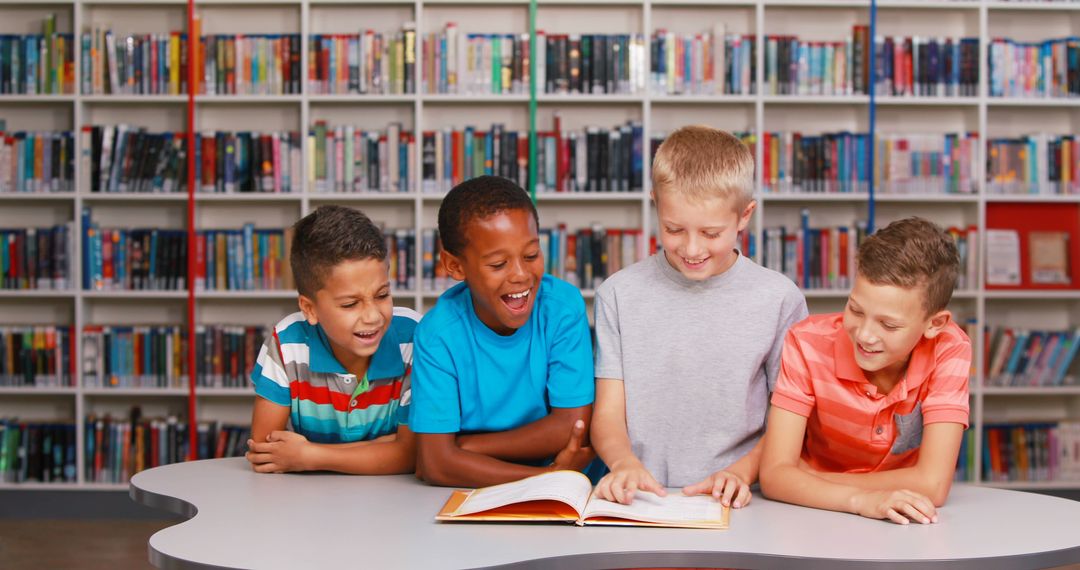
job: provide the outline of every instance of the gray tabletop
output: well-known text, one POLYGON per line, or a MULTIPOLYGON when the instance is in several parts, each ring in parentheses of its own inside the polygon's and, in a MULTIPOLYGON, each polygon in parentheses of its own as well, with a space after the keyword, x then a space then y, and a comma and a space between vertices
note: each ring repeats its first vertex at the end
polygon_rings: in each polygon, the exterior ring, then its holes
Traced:
POLYGON ((961 485, 955 485, 937 525, 900 525, 850 515, 786 505, 756 496, 749 507, 733 512, 729 531, 646 528, 586 527, 558 524, 512 524, 436 523, 433 518, 450 493, 449 489, 428 487, 409 476, 372 477, 319 474, 254 474, 243 457, 190 462, 155 468, 135 475, 129 493, 136 502, 177 512, 192 519, 157 532, 149 540, 150 562, 161 568, 382 568, 587 568, 720 566, 752 568, 862 568, 927 567, 987 569, 1039 568, 1080 562, 1080 502, 1034 494, 961 485))

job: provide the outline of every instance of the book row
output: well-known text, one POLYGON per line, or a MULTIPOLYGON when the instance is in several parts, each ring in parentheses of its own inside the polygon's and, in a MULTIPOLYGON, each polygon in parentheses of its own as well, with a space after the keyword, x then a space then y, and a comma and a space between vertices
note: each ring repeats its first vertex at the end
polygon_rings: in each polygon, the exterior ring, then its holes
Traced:
POLYGON ((1080 137, 1073 135, 1058 136, 1045 134, 1037 134, 1023 137, 990 139, 987 144, 987 192, 995 194, 1080 194, 1080 137))
POLYGON ((29 192, 45 193, 74 191, 74 173, 76 150, 73 134, 69 131, 30 132, 24 131, 6 132, 0 127, 0 193, 29 192))
POLYGON ((988 47, 990 76, 988 87, 990 97, 1080 97, 1080 36, 1061 39, 1052 39, 1039 42, 1018 42, 1011 39, 994 39, 988 47))
POLYGON ((967 97, 978 95, 979 75, 979 39, 974 37, 957 38, 894 37, 877 37, 875 50, 876 64, 876 94, 894 96, 967 97))
POLYGON ((136 406, 126 421, 108 417, 88 417, 84 425, 85 450, 84 481, 95 483, 125 483, 135 474, 145 469, 180 462, 189 458, 202 459, 242 456, 247 450, 249 426, 224 424, 220 422, 200 422, 196 424, 197 446, 195 450, 190 450, 189 424, 171 416, 164 419, 144 419, 136 406))
POLYGON ((199 58, 204 63, 198 92, 209 95, 281 95, 298 94, 302 93, 301 70, 301 39, 299 34, 225 35, 201 36, 199 58))
POLYGON ((75 425, 71 423, 37 422, 26 422, 11 418, 0 418, 0 482, 11 483, 37 482, 42 483, 73 483, 77 481, 76 434, 75 425))
POLYGON ((983 433, 982 474, 983 481, 996 482, 1037 481, 1071 481, 1080 480, 1080 423, 1076 422, 986 425, 983 433))
POLYGON ((401 29, 393 33, 384 34, 368 29, 356 34, 317 34, 309 37, 308 82, 310 93, 324 95, 362 94, 381 95, 410 94, 415 93, 416 34, 415 24, 410 22, 403 25, 401 29))
POLYGON ((75 46, 72 34, 56 33, 56 14, 48 14, 43 21, 41 34, 16 35, 12 34, 0 34, 0 95, 20 94, 25 95, 53 95, 74 93, 74 60, 75 46))
POLYGON ((1021 387, 1070 385, 1076 383, 1076 377, 1071 368, 1080 345, 1080 329, 1063 331, 1034 330, 1010 327, 998 327, 988 336, 985 383, 989 386, 1004 386, 1021 387))
POLYGON ((719 94, 748 95, 754 93, 754 37, 750 35, 727 33, 723 22, 717 22, 712 29, 701 33, 682 34, 660 29, 653 34, 650 45, 650 85, 653 93, 663 95, 714 95, 719 94))
MULTIPOLYGON (((865 221, 859 220, 850 226, 815 228, 811 226, 809 210, 804 209, 801 215, 802 221, 799 227, 766 227, 762 233, 762 265, 787 276, 802 289, 846 289, 852 286, 854 281, 856 252, 859 244, 868 235, 865 221)), ((949 227, 948 231, 956 241, 960 259, 960 270, 957 282, 957 289, 973 288, 977 283, 978 267, 976 263, 976 253, 978 249, 978 229, 972 226, 967 228, 949 227)))
POLYGON ((46 325, 28 326, 0 325, 0 387, 65 387, 74 386, 75 378, 74 346, 75 338, 71 327, 46 325))
POLYGON ((86 95, 177 95, 187 93, 189 57, 187 35, 177 31, 164 34, 118 34, 109 29, 96 28, 81 35, 81 92, 86 95))
MULTIPOLYGON (((174 325, 148 326, 95 326, 84 326, 82 338, 82 367, 83 383, 87 387, 122 388, 182 388, 188 385, 188 341, 186 327, 174 325)), ((197 325, 196 330, 196 384, 201 387, 220 388, 242 388, 250 385, 249 375, 263 341, 268 333, 268 327, 233 325, 197 325)))
POLYGON ((0 229, 0 289, 41 289, 64 290, 70 287, 72 275, 71 265, 74 248, 72 230, 70 224, 49 227, 18 229, 0 229))

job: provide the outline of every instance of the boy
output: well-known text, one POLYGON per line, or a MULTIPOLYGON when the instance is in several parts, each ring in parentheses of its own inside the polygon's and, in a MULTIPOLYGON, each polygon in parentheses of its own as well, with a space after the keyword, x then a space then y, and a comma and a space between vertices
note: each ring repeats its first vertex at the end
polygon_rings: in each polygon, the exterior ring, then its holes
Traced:
POLYGON ((969 338, 952 320, 947 307, 957 280, 959 258, 954 240, 934 224, 916 217, 895 222, 863 241, 858 250, 855 282, 843 313, 815 316, 793 327, 785 340, 780 377, 773 395, 762 465, 761 488, 769 498, 818 508, 851 512, 872 518, 886 518, 900 524, 937 522, 936 507, 943 505, 950 488, 962 436, 968 421, 968 378, 972 353, 969 338))
POLYGON ((252 436, 246 456, 256 472, 279 472, 325 470, 357 474, 388 474, 413 472, 416 440, 407 425, 413 334, 419 315, 413 310, 393 307, 388 270, 387 251, 383 235, 367 216, 356 209, 325 205, 295 223, 290 262, 298 290, 300 311, 281 320, 260 351, 252 377, 257 396, 252 417, 252 436), (291 423, 292 431, 284 431, 287 422, 291 423))
POLYGON ((544 260, 538 239, 538 213, 527 194, 509 180, 491 175, 465 181, 448 192, 438 212, 438 227, 444 250, 441 257, 449 276, 462 282, 445 292, 417 327, 413 397, 410 425, 417 435, 417 476, 434 485, 475 487, 504 483, 554 469, 583 469, 594 455, 583 443, 594 397, 591 342, 584 302, 577 288, 544 273, 544 260))
POLYGON ((653 166, 653 194, 663 251, 616 273, 598 288, 595 299, 597 400, 592 429, 592 443, 611 471, 598 485, 599 496, 628 504, 638 490, 664 495, 666 486, 682 487, 685 494, 710 494, 727 506, 744 507, 750 499, 749 487, 757 478, 760 439, 763 432, 768 393, 776 379, 783 336, 788 327, 808 315, 804 297, 788 278, 753 263, 736 249, 737 235, 746 228, 756 204, 752 198, 754 164, 749 149, 733 135, 706 126, 689 126, 673 132, 659 148, 653 166))

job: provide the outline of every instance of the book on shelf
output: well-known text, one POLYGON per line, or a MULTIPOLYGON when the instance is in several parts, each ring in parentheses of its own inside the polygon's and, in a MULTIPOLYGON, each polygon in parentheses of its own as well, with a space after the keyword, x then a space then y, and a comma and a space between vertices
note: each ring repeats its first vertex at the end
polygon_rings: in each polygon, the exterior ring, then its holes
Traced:
POLYGON ((30 289, 65 290, 71 288, 73 240, 71 223, 49 227, 17 229, 0 229, 0 289, 26 290, 30 289))
POLYGON ((977 469, 976 461, 975 430, 967 429, 963 433, 955 471, 953 480, 957 482, 973 482, 977 469))
POLYGON ((72 131, 42 131, 34 132, 22 131, 6 132, 0 125, 0 193, 49 193, 74 191, 74 176, 75 146, 72 131))
POLYGON ((767 95, 848 95, 868 93, 869 77, 869 27, 865 25, 854 25, 850 36, 842 40, 830 41, 813 41, 801 40, 795 35, 765 35, 764 77, 763 92, 767 95))
POLYGON ((90 206, 84 206, 81 217, 82 245, 82 289, 90 290, 181 290, 186 288, 187 270, 187 232, 183 230, 145 229, 122 229, 102 228, 93 220, 90 206))
POLYGON ((875 40, 876 67, 876 94, 888 96, 973 97, 978 94, 979 76, 979 39, 975 37, 952 38, 879 36, 875 40))
POLYGON ((0 483, 74 483, 77 479, 76 452, 77 446, 75 424, 70 422, 21 421, 15 418, 0 418, 0 483))
POLYGON ((899 194, 974 194, 978 191, 979 143, 979 133, 962 133, 924 134, 877 134, 876 141, 875 187, 880 193, 899 194))
POLYGON ((657 29, 651 37, 650 46, 650 84, 653 94, 660 95, 750 95, 756 92, 754 47, 756 39, 754 34, 728 33, 723 22, 715 22, 711 29, 702 32, 681 34, 662 29, 657 29))
POLYGON ((301 93, 301 38, 299 34, 216 34, 201 36, 198 56, 202 66, 202 77, 199 83, 200 93, 207 95, 292 95, 301 93))
POLYGON ((1080 422, 1033 422, 1029 423, 986 424, 983 429, 982 480, 989 482, 1013 482, 1080 481, 1080 422))
MULTIPOLYGON (((762 158, 760 162, 763 175, 762 181, 764 192, 771 193, 827 192, 834 193, 867 192, 871 170, 868 166, 870 146, 869 134, 842 132, 813 135, 796 132, 767 132, 762 135, 762 158)), ((751 139, 746 142, 753 148, 751 139)))
POLYGON ((174 416, 163 418, 145 418, 136 406, 125 419, 89 414, 84 424, 85 450, 84 481, 91 483, 126 483, 135 474, 146 469, 184 461, 190 456, 199 459, 244 456, 250 426, 226 424, 219 422, 197 422, 196 427, 196 447, 192 455, 189 434, 190 425, 174 416))
POLYGON ((57 32, 56 13, 50 13, 44 17, 41 34, 0 34, 0 95, 57 95, 74 93, 74 54, 75 48, 73 34, 57 32))
POLYGON ((265 339, 272 332, 267 326, 220 325, 196 325, 196 386, 214 388, 245 388, 251 386, 250 375, 265 339))
POLYGON ((992 97, 1045 98, 1071 98, 1080 97, 1080 37, 1073 36, 1065 38, 1049 39, 1039 42, 1022 42, 1009 38, 993 38, 988 47, 988 58, 989 76, 988 93, 992 97))
POLYGON ((1080 329, 1060 331, 1031 329, 1018 327, 997 327, 990 336, 985 365, 985 385, 990 386, 1029 387, 1047 387, 1077 384, 1077 378, 1071 367, 1080 348, 1080 329))
POLYGON ((406 22, 397 32, 381 33, 367 28, 354 34, 314 34, 308 37, 308 82, 310 93, 317 95, 339 95, 350 94, 373 95, 395 95, 415 93, 415 68, 416 28, 414 22, 406 22))
POLYGON ((1071 285, 1071 279, 1069 233, 1061 231, 1033 231, 1028 234, 1030 282, 1035 286, 1050 285, 1071 285))
POLYGON ((1016 137, 991 139, 987 141, 987 194, 1080 194, 1080 138, 1075 135, 1056 135, 1040 133, 1016 137))
POLYGON ((183 132, 169 132, 153 133, 144 128, 123 124, 109 126, 95 125, 84 125, 80 131, 81 143, 81 187, 92 193, 187 193, 187 135, 183 132))
POLYGON ((454 490, 435 518, 442 522, 565 522, 580 525, 643 526, 724 530, 729 527, 730 509, 709 495, 685 496, 673 488, 663 497, 649 493, 637 493, 632 503, 627 505, 604 500, 594 495, 592 485, 587 477, 577 471, 554 471, 512 482, 474 490, 454 490))
POLYGON ((349 125, 329 126, 326 121, 316 121, 309 130, 307 143, 308 183, 313 192, 320 193, 411 192, 418 177, 415 155, 416 139, 414 133, 403 129, 401 123, 391 123, 383 130, 368 130, 349 125))
POLYGON ((111 29, 95 26, 81 35, 81 93, 85 95, 178 95, 187 93, 189 55, 187 34, 180 31, 172 31, 168 33, 118 34, 111 29))
POLYGON ((30 388, 74 386, 75 370, 75 337, 70 326, 40 325, 0 325, 0 387, 23 387, 30 388))
MULTIPOLYGON (((198 191, 206 193, 300 193, 303 189, 303 178, 301 162, 303 152, 301 136, 297 131, 263 132, 257 131, 206 131, 196 133, 195 148, 196 178, 199 182, 198 191)), ((182 162, 180 176, 185 178, 187 171, 186 166, 182 162)))

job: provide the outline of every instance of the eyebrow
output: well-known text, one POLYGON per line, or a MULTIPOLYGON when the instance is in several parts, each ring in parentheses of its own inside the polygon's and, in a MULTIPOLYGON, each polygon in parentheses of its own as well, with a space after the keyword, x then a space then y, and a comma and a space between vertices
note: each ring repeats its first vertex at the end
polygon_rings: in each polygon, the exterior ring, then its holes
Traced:
MULTIPOLYGON (((874 315, 879 320, 887 321, 898 324, 902 324, 906 322, 903 318, 897 316, 889 315, 874 315)), ((862 306, 853 296, 849 295, 848 300, 855 305, 858 310, 866 311, 862 306)))
MULTIPOLYGON (((508 252, 504 249, 498 249, 488 253, 481 256, 481 259, 487 259, 499 255, 504 255, 508 252)), ((526 246, 534 245, 535 244, 539 244, 539 238, 534 238, 527 242, 526 246)))
MULTIPOLYGON (((355 294, 346 294, 344 295, 340 295, 333 298, 334 301, 350 300, 359 296, 355 294)), ((390 281, 384 281, 379 287, 375 289, 375 293, 381 292, 382 290, 390 287, 390 281)))

